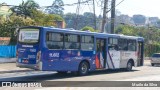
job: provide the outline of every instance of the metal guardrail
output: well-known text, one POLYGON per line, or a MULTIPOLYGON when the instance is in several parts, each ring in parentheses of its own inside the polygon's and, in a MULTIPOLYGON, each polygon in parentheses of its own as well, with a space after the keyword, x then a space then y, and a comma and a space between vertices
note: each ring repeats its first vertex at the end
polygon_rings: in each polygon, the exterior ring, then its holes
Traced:
POLYGON ((150 57, 144 57, 144 60, 150 60, 152 58, 150 57))

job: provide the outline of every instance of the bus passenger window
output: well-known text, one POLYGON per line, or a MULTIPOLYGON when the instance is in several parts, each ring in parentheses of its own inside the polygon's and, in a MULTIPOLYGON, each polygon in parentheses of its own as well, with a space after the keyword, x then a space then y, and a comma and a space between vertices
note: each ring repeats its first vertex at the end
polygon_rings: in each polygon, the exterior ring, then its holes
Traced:
POLYGON ((59 33, 47 32, 46 37, 46 44, 49 49, 63 49, 63 34, 59 33))
POLYGON ((81 49, 84 50, 93 50, 94 48, 94 37, 92 36, 81 36, 81 49))
POLYGON ((118 39, 116 38, 109 38, 108 41, 109 41, 108 44, 108 49, 110 50, 114 50, 118 51, 119 49, 118 44, 117 46, 118 42, 118 39))
POLYGON ((119 50, 118 45, 115 45, 114 48, 117 52, 119 50))
POLYGON ((127 39, 120 39, 118 40, 119 50, 122 50, 127 51, 128 50, 127 39))
POLYGON ((136 51, 136 41, 134 40, 128 40, 128 50, 131 51, 136 51))
POLYGON ((79 35, 67 34, 65 36, 65 49, 79 49, 80 47, 80 36, 79 35))

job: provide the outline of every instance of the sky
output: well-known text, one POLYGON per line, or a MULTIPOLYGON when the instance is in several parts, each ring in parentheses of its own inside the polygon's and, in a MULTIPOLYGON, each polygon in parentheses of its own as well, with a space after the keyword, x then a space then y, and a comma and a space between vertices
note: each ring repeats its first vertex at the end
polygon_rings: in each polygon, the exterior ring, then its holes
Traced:
MULTIPOLYGON (((121 12, 121 14, 125 14, 131 16, 133 16, 135 14, 140 14, 144 15, 148 17, 159 17, 160 19, 160 9, 159 11, 160 5, 160 0, 124 0, 121 4, 116 7, 117 10, 121 12)), ((33 0, 35 1, 41 6, 48 6, 52 4, 54 0, 33 0)), ((7 4, 12 5, 18 5, 23 1, 21 0, 0 0, 0 3, 6 2, 7 4)), ((81 6, 80 11, 81 15, 84 12, 89 12, 87 11, 93 12, 92 6, 87 4, 88 5, 81 6)), ((69 13, 67 12, 76 13, 76 7, 78 6, 74 5, 76 6, 64 6, 64 13, 69 13)), ((102 4, 98 1, 103 1, 101 0, 95 0, 96 6, 96 15, 100 15, 101 14, 102 16, 102 11, 100 5, 102 4)), ((78 0, 63 0, 64 4, 70 4, 78 2, 78 0)), ((123 0, 116 0, 116 4, 117 4, 123 0)), ((87 1, 85 0, 80 0, 83 1, 87 1)), ((23 0, 25 1, 27 0, 23 0)))

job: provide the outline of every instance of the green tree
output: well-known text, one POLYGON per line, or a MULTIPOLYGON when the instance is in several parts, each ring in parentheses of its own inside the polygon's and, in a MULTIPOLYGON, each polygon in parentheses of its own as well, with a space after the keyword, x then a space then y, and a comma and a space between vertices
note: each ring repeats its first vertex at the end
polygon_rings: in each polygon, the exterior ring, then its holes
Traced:
POLYGON ((88 31, 88 30, 92 32, 96 32, 95 31, 92 27, 88 26, 83 27, 81 30, 84 31, 88 31))
POLYGON ((63 15, 63 10, 65 9, 61 6, 64 6, 63 0, 57 0, 53 1, 53 4, 45 9, 45 13, 46 12, 50 14, 54 14, 63 15))
POLYGON ((3 37, 11 37, 11 41, 10 44, 16 44, 16 39, 17 39, 14 35, 16 28, 26 26, 34 26, 32 25, 39 26, 56 26, 55 20, 56 21, 64 21, 64 20, 60 15, 52 14, 46 14, 38 10, 37 9, 38 5, 32 0, 28 0, 27 2, 24 2, 17 7, 13 7, 12 10, 15 10, 13 14, 8 18, 11 18, 7 20, 7 21, 1 17, 0 18, 0 36, 3 37), (23 8, 20 8, 21 7, 23 8))
POLYGON ((159 38, 160 34, 160 29, 153 27, 139 27, 127 25, 121 25, 117 27, 115 32, 118 34, 121 34, 135 36, 140 36, 144 38, 145 40, 145 54, 146 56, 150 56, 154 53, 160 52, 160 36, 159 38))
MULTIPOLYGON (((68 13, 63 16, 64 20, 65 18, 66 26, 67 28, 71 28, 80 29, 86 26, 88 26, 95 27, 94 18, 94 14, 90 12, 86 12, 82 15, 78 15, 75 13, 68 13)), ((98 19, 99 21, 99 19, 100 18, 96 17, 97 24, 96 24, 98 28, 99 23, 98 19)))
POLYGON ((26 2, 22 1, 22 4, 18 5, 20 6, 15 6, 11 8, 12 12, 17 14, 18 15, 26 17, 24 18, 31 17, 32 11, 37 9, 38 7, 39 9, 39 5, 33 0, 27 0, 26 2))
POLYGON ((25 19, 26 18, 19 16, 17 16, 14 14, 10 16, 10 20, 9 21, 1 22, 0 25, 0 36, 3 37, 11 37, 10 44, 15 45, 16 43, 16 38, 17 40, 16 36, 14 36, 15 31, 17 27, 19 27, 33 25, 35 24, 35 21, 30 18, 29 17, 25 19))
POLYGON ((44 26, 56 26, 56 22, 55 24, 54 21, 64 21, 64 20, 60 15, 52 14, 46 14, 40 11, 36 10, 32 11, 33 13, 32 14, 32 18, 35 22, 35 25, 44 26))

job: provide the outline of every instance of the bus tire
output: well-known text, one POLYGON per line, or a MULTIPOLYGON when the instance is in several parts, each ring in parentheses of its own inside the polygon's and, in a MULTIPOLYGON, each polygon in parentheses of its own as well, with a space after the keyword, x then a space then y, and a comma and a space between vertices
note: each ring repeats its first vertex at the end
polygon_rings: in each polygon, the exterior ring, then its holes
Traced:
POLYGON ((133 64, 131 60, 129 60, 127 64, 126 70, 129 71, 133 70, 132 69, 133 64))
POLYGON ((87 75, 89 70, 89 65, 86 61, 82 61, 84 62, 81 62, 78 69, 78 73, 80 76, 87 75))
POLYGON ((152 63, 151 62, 151 66, 154 66, 156 64, 152 63))

